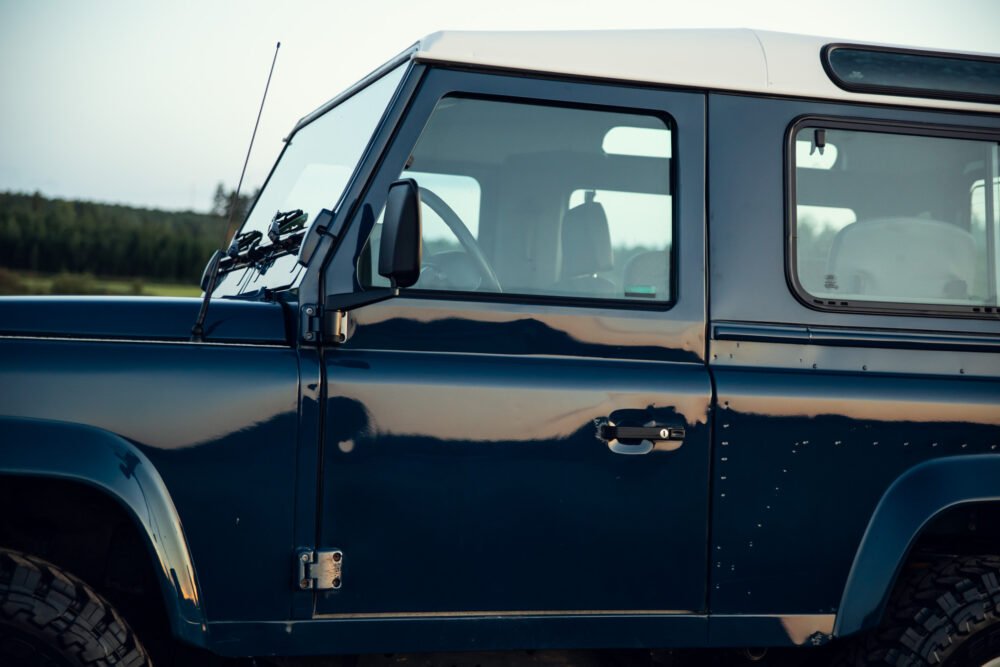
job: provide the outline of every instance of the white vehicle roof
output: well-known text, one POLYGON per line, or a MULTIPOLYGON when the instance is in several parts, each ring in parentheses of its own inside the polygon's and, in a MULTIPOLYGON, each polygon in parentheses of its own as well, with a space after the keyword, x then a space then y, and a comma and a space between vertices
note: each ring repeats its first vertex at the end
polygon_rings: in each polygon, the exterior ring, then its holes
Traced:
MULTIPOLYGON (((434 33, 420 41, 413 56, 418 61, 468 65, 707 89, 886 104, 997 112, 1000 106, 995 104, 850 92, 835 85, 824 70, 820 54, 823 46, 833 43, 890 46, 803 35, 745 29, 672 29, 666 30, 558 31, 512 32, 447 31, 434 33)), ((964 54, 989 58, 989 54, 964 54)))

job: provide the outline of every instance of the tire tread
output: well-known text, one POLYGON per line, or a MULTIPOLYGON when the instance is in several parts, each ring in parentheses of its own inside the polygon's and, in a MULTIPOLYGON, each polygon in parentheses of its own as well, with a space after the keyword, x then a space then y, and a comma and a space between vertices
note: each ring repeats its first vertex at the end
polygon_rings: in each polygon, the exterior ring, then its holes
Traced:
POLYGON ((151 665, 148 655, 126 623, 112 606, 82 581, 42 559, 15 551, 0 549, 0 636, 6 631, 25 633, 47 644, 68 663, 88 667, 138 667, 151 665))

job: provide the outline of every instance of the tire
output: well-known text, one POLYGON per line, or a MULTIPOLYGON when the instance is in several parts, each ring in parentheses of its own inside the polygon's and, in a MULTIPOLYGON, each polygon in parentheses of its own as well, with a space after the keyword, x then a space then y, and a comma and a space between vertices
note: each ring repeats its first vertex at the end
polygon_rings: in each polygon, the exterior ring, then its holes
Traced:
POLYGON ((0 549, 0 665, 7 667, 147 667, 151 665, 148 656, 128 626, 111 605, 82 581, 41 559, 14 551, 0 549))
POLYGON ((973 556, 941 561, 915 574, 898 589, 891 600, 881 627, 869 635, 857 639, 835 664, 839 666, 946 667, 981 667, 994 660, 1000 660, 1000 556, 973 556))

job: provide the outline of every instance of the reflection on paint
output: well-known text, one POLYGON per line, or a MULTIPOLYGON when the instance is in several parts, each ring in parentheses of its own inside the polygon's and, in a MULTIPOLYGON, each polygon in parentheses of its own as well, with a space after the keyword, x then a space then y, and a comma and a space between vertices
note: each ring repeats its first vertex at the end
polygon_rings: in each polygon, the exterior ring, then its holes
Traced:
POLYGON ((807 644, 819 645, 826 642, 832 633, 835 619, 835 614, 827 615, 794 615, 781 617, 781 623, 789 638, 794 645, 799 646, 807 644))
POLYGON ((348 348, 420 350, 425 349, 482 352, 592 356, 599 358, 629 358, 674 361, 704 361, 705 340, 703 322, 678 321, 658 311, 613 311, 615 315, 603 315, 607 310, 500 303, 483 303, 399 298, 354 311, 350 324, 348 348))

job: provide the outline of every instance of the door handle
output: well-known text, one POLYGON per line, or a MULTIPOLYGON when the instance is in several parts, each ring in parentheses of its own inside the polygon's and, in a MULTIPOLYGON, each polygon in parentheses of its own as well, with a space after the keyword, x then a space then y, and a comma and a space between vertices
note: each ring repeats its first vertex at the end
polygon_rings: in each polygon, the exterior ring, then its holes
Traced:
POLYGON ((610 422, 601 425, 601 438, 605 440, 640 440, 661 441, 682 441, 686 435, 683 427, 655 425, 637 427, 616 425, 610 422))
POLYGON ((676 449, 684 439, 686 434, 684 427, 664 425, 652 423, 642 426, 619 426, 608 420, 599 426, 599 437, 607 442, 610 450, 615 453, 627 455, 639 455, 648 453, 654 449, 654 443, 659 442, 671 441, 677 444, 669 449, 676 449), (621 440, 636 441, 635 444, 625 444, 621 440))

